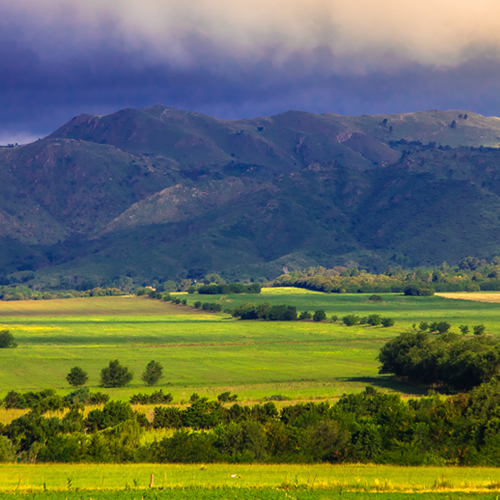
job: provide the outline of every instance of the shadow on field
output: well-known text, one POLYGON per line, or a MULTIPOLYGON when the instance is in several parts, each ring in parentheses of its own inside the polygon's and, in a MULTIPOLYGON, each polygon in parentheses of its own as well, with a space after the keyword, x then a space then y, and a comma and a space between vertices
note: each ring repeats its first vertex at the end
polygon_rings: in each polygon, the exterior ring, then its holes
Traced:
POLYGON ((361 383, 383 389, 387 389, 410 395, 422 396, 427 394, 427 388, 404 383, 392 377, 348 377, 341 379, 347 382, 352 382, 361 383))

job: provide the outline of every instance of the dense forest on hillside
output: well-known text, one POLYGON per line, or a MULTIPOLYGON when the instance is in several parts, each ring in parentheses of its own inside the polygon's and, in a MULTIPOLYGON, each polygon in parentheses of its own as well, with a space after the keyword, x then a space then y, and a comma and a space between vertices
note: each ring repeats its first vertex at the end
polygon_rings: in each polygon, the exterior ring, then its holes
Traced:
POLYGON ((0 169, 3 181, 0 191, 0 284, 83 290, 108 287, 122 288, 128 279, 135 283, 197 280, 210 273, 219 273, 228 281, 271 281, 285 265, 291 271, 311 267, 357 267, 378 275, 390 266, 408 268, 436 266, 445 260, 455 265, 467 254, 490 259, 499 253, 498 222, 500 215, 500 126, 498 120, 462 111, 436 111, 391 115, 351 117, 290 111, 279 115, 248 120, 229 121, 159 106, 137 110, 128 109, 106 116, 79 115, 44 139, 22 146, 0 148, 0 169))
POLYGON ((4 286, 0 286, 0 300, 19 300, 81 297, 88 296, 118 295, 124 293, 147 293, 146 285, 160 293, 186 292, 204 295, 242 293, 259 293, 263 286, 280 287, 295 287, 328 293, 405 293, 409 295, 431 295, 435 292, 453 292, 500 291, 500 257, 496 256, 490 260, 473 257, 463 258, 456 266, 450 266, 445 262, 436 267, 404 269, 400 266, 388 265, 383 272, 375 273, 354 267, 336 266, 330 269, 321 266, 289 271, 268 282, 263 279, 255 281, 247 276, 238 282, 228 283, 218 274, 210 273, 197 279, 161 280, 145 280, 141 278, 117 277, 104 283, 102 287, 96 286, 95 280, 85 281, 76 286, 68 281, 50 285, 7 284, 4 280, 4 286))

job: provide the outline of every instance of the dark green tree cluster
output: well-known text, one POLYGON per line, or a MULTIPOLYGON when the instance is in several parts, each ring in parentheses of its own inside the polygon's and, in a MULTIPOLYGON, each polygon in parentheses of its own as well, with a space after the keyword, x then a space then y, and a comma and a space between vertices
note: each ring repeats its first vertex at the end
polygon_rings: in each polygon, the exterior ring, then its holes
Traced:
POLYGON ((350 314, 342 317, 342 322, 347 326, 354 326, 358 324, 363 325, 376 326, 389 327, 394 326, 395 322, 394 318, 386 317, 382 317, 378 314, 372 314, 365 317, 361 317, 355 314, 350 314))
POLYGON ((101 409, 93 410, 85 417, 80 408, 74 407, 62 417, 45 417, 41 409, 33 410, 0 429, 1 445, 12 451, 6 459, 26 462, 165 463, 369 463, 411 466, 420 465, 500 465, 500 440, 498 410, 500 403, 500 382, 494 379, 467 393, 442 399, 434 393, 427 397, 405 401, 397 395, 380 393, 370 386, 361 394, 344 395, 335 403, 307 403, 285 406, 279 411, 272 402, 251 406, 225 405, 199 397, 186 409, 164 406, 155 408, 152 427, 173 429, 173 433, 158 442, 143 444, 141 437, 150 424, 144 415, 133 411, 129 404, 122 402, 109 402, 101 409))
POLYGON ((378 358, 381 363, 380 373, 396 375, 412 382, 431 385, 442 385, 451 391, 469 390, 481 384, 489 381, 494 377, 500 374, 500 345, 494 340, 485 336, 478 336, 468 339, 452 333, 445 333, 432 340, 424 331, 404 333, 384 345, 379 354, 378 358))
POLYGON ((89 389, 85 387, 81 387, 64 396, 57 395, 54 389, 47 389, 37 392, 30 391, 25 393, 10 391, 5 397, 2 402, 2 406, 8 409, 12 408, 21 409, 30 409, 42 412, 48 409, 58 410, 65 408, 70 408, 75 405, 96 405, 103 404, 109 401, 109 396, 98 392, 92 394, 89 389))
POLYGON ((500 291, 500 256, 496 256, 489 262, 483 259, 466 257, 457 266, 449 266, 445 263, 438 267, 430 268, 402 269, 399 265, 395 270, 390 266, 382 273, 366 272, 355 267, 351 268, 340 266, 330 269, 322 267, 313 267, 300 271, 294 271, 280 276, 271 282, 271 286, 291 286, 329 293, 368 293, 372 294, 387 293, 404 293, 416 296, 427 296, 432 295, 436 292, 483 291, 500 291))
POLYGON ((258 305, 251 303, 246 303, 231 310, 232 317, 243 319, 241 320, 248 320, 261 319, 271 321, 293 321, 297 320, 297 311, 295 306, 281 305, 272 305, 266 302, 258 305))
POLYGON ((42 292, 40 291, 34 290, 24 285, 18 285, 16 286, 0 286, 0 300, 7 301, 32 300, 43 300, 60 299, 86 297, 99 296, 120 296, 127 293, 117 288, 96 288, 81 290, 73 290, 69 289, 63 290, 51 290, 42 292))
POLYGON ((166 394, 163 393, 163 390, 153 392, 152 394, 144 394, 140 393, 132 396, 129 400, 130 404, 148 405, 155 404, 168 404, 172 402, 173 398, 170 393, 166 394))

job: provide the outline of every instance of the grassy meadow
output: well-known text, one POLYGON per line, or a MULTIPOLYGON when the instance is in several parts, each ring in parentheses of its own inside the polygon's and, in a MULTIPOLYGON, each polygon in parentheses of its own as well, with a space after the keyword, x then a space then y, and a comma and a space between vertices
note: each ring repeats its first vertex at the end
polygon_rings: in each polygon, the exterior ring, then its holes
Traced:
MULTIPOLYGON (((238 321, 223 313, 214 314, 142 297, 105 297, 40 301, 0 302, 0 329, 11 329, 19 345, 17 349, 0 349, 0 396, 11 390, 25 391, 53 387, 63 394, 71 390, 64 378, 72 366, 79 365, 90 373, 90 389, 109 393, 113 399, 127 399, 134 393, 162 389, 173 394, 175 403, 185 403, 193 392, 211 397, 228 390, 237 393, 243 402, 261 401, 266 396, 281 394, 293 400, 326 399, 361 390, 370 383, 383 390, 418 395, 421 390, 378 375, 377 354, 382 344, 421 321, 448 320, 456 332, 460 324, 485 324, 489 334, 500 334, 499 304, 438 297, 408 297, 386 294, 381 303, 368 302, 369 295, 331 295, 287 288, 283 289, 264 289, 262 295, 201 296, 181 295, 191 304, 197 300, 223 303, 225 307, 251 301, 296 305, 299 311, 324 309, 329 316, 355 313, 361 315, 375 313, 396 318, 396 326, 389 328, 363 326, 345 327, 340 321, 317 323, 311 321, 287 322, 238 321), (136 375, 129 387, 118 389, 103 389, 98 386, 100 369, 115 357, 132 369, 136 375), (144 387, 139 379, 142 371, 151 358, 163 362, 165 377, 155 389, 144 387)), ((123 498, 282 499, 374 498, 398 500, 424 497, 434 499, 497 498, 500 482, 500 468, 408 467, 358 465, 185 465, 157 464, 111 465, 107 464, 45 465, 2 464, 0 470, 0 500, 14 494, 20 498, 65 499, 79 498, 106 499, 123 498), (149 488, 152 473, 154 477, 153 487, 149 488)), ((21 415, 25 410, 4 410, 0 411, 0 423, 7 423, 21 415)), ((171 430, 146 431, 142 441, 159 440, 171 430)), ((153 406, 141 409, 151 414, 153 406)))
POLYGON ((292 490, 304 490, 333 491, 341 489, 347 491, 401 492, 462 491, 498 491, 500 486, 500 469, 491 467, 477 468, 459 467, 409 467, 360 465, 290 465, 194 464, 190 465, 162 464, 71 464, 42 464, 38 465, 1 465, 0 490, 6 492, 41 491, 98 490, 148 490, 153 475, 152 490, 193 488, 242 490, 257 488, 282 488, 292 490))
POLYGON ((91 389, 107 392, 117 399, 127 399, 132 393, 152 391, 141 383, 140 374, 152 358, 164 365, 164 378, 158 387, 172 393, 176 402, 186 401, 193 392, 212 397, 227 390, 238 393, 241 400, 252 401, 279 394, 295 399, 335 398, 346 392, 360 391, 368 384, 409 394, 419 393, 418 389, 378 375, 377 353, 383 344, 420 321, 448 320, 457 332, 459 324, 485 324, 488 333, 500 334, 499 304, 434 297, 407 297, 395 294, 383 295, 383 302, 370 302, 365 294, 325 294, 289 288, 271 288, 258 295, 203 296, 183 294, 190 305, 197 300, 223 303, 225 307, 250 301, 297 305, 298 311, 324 309, 329 316, 356 313, 362 315, 377 313, 395 318, 397 323, 391 328, 363 326, 345 327, 340 321, 317 323, 311 321, 285 322, 239 321, 223 313, 207 313, 191 308, 142 297, 104 297, 39 301, 0 302, 0 328, 11 330, 19 345, 16 349, 0 350, 0 397, 10 390, 26 391, 52 387, 64 393, 70 389, 65 378, 71 367, 78 365, 89 372, 91 389), (127 388, 106 390, 98 387, 100 370, 115 357, 133 370, 136 376, 127 388))

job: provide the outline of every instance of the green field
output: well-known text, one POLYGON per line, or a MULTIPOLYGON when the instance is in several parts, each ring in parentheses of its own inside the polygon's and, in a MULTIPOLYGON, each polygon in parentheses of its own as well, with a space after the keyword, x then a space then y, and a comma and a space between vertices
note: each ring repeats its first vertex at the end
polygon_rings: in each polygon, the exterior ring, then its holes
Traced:
MULTIPOLYGON (((176 403, 186 402, 193 392, 213 397, 226 390, 237 392, 243 401, 256 401, 279 393, 295 400, 334 398, 344 393, 361 391, 368 384, 405 394, 421 394, 423 390, 378 375, 377 353, 383 344, 421 320, 448 320, 457 332, 459 324, 485 324, 489 334, 500 334, 499 304, 446 299, 441 297, 405 297, 401 295, 383 295, 383 303, 370 303, 367 295, 330 295, 294 289, 264 289, 262 295, 202 296, 181 295, 191 303, 198 300, 235 305, 250 301, 296 305, 299 310, 325 309, 331 315, 379 313, 396 319, 396 325, 390 328, 359 326, 348 328, 339 323, 238 321, 223 313, 214 314, 143 297, 107 297, 42 301, 0 302, 0 328, 10 328, 19 344, 17 348, 0 350, 0 387, 2 395, 13 389, 22 391, 53 387, 62 393, 70 390, 64 378, 72 366, 79 365, 90 373, 90 389, 108 392, 113 399, 127 399, 132 393, 153 391, 141 384, 139 376, 149 359, 161 361, 165 368, 165 378, 158 387, 172 393, 176 403), (130 387, 104 390, 98 386, 100 369, 116 357, 137 374, 130 387)), ((161 499, 291 499, 313 500, 341 498, 399 500, 425 497, 433 499, 499 498, 500 468, 406 467, 359 465, 188 465, 154 464, 114 465, 92 464, 64 465, 60 464, 40 465, 2 464, 0 470, 0 498, 15 497, 46 500, 79 499, 161 499), (153 488, 148 488, 154 474, 153 488)), ((22 414, 24 410, 1 410, 0 421, 6 423, 22 414)), ((143 440, 161 439, 169 430, 146 431, 143 440)), ((153 407, 143 407, 148 413, 153 407)))
POLYGON ((301 497, 305 489, 328 490, 405 492, 456 491, 498 491, 500 484, 500 469, 491 467, 480 468, 408 467, 361 465, 262 465, 201 464, 187 465, 157 464, 106 465, 100 464, 77 464, 73 465, 52 464, 48 465, 0 465, 0 490, 8 492, 23 491, 52 491, 73 489, 86 490, 120 490, 135 489, 142 490, 139 497, 148 489, 153 475, 153 489, 189 488, 250 490, 254 488, 287 488, 291 490, 303 490, 292 498, 301 497))
MULTIPOLYGON (((196 488, 168 489, 162 490, 145 490, 108 491, 104 490, 80 492, 71 491, 21 494, 16 493, 15 498, 34 500, 114 500, 118 499, 129 500, 188 500, 192 499, 201 500, 279 500, 283 499, 304 500, 371 500, 375 498, 379 500, 420 500, 424 494, 420 493, 354 492, 346 491, 342 488, 337 488, 333 490, 307 490, 291 491, 286 489, 268 488, 237 489, 231 488, 204 489, 196 488)), ((470 499, 497 500, 499 496, 495 493, 433 492, 425 492, 425 500, 466 500, 470 499)), ((11 494, 0 494, 0 499, 12 498, 11 494)))
POLYGON ((354 313, 364 315, 375 313, 396 318, 396 325, 391 328, 362 326, 346 327, 340 323, 238 321, 223 313, 213 314, 142 297, 108 297, 38 301, 0 302, 0 328, 10 328, 19 344, 18 348, 0 350, 0 396, 11 390, 25 391, 53 387, 63 392, 69 390, 65 377, 71 367, 78 365, 89 372, 91 390, 98 390, 100 369, 116 357, 135 372, 135 379, 124 389, 103 390, 116 398, 128 398, 132 393, 152 391, 141 384, 140 375, 148 361, 154 359, 163 363, 165 376, 159 386, 172 393, 176 402, 186 401, 193 392, 213 397, 226 390, 237 392, 242 400, 259 400, 266 396, 282 394, 294 399, 333 398, 347 392, 360 391, 368 384, 409 394, 419 393, 419 389, 379 376, 376 355, 384 343, 421 320, 447 320, 458 330, 458 324, 485 324, 489 333, 500 334, 499 304, 454 300, 437 297, 409 297, 393 294, 384 295, 382 303, 370 303, 367 295, 325 294, 293 289, 264 289, 261 295, 202 296, 182 295, 191 303, 198 300, 234 305, 249 301, 296 305, 299 310, 326 309, 328 315, 354 313))

